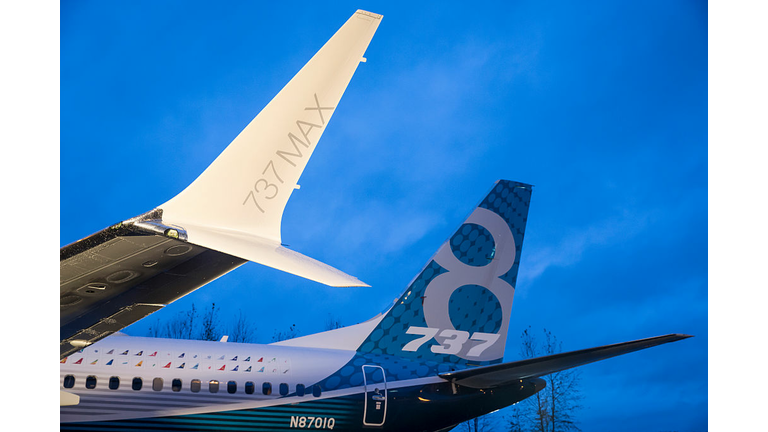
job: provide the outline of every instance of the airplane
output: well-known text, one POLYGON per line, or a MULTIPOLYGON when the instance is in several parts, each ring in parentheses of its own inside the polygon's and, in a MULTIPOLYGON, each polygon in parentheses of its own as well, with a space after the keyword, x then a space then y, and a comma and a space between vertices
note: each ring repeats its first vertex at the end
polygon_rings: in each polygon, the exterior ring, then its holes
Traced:
POLYGON ((383 16, 359 9, 195 181, 177 196, 147 213, 116 224, 61 249, 60 430, 283 430, 306 429, 328 430, 439 431, 518 402, 544 389, 548 374, 690 337, 682 334, 672 334, 510 362, 503 362, 532 190, 531 184, 499 179, 387 310, 359 324, 270 344, 258 344, 134 337, 118 331, 251 260, 330 286, 368 286, 356 278, 281 245, 280 225, 284 207, 359 63, 383 16))

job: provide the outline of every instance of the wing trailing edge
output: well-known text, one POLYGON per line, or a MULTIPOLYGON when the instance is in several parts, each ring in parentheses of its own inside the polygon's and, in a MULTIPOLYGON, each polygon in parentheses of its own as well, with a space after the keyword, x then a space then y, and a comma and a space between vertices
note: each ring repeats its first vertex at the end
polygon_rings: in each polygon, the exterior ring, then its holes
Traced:
POLYGON ((519 380, 538 377, 583 365, 655 346, 688 338, 693 336, 681 334, 671 334, 650 338, 552 355, 529 359, 441 374, 439 376, 456 384, 473 388, 492 388, 506 385, 519 380))

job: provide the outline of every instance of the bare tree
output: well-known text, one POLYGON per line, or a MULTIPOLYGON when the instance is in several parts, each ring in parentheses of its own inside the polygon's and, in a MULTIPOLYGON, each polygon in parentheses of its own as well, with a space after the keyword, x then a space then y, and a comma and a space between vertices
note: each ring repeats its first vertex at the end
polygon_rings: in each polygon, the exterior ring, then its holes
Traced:
POLYGON ((292 339, 298 336, 298 332, 295 324, 292 324, 287 331, 281 331, 275 330, 273 337, 273 342, 277 342, 285 340, 292 339))
POLYGON ((220 324, 219 321, 219 308, 215 306, 215 303, 211 303, 211 308, 207 310, 202 319, 202 328, 200 334, 199 339, 204 340, 215 341, 220 339, 222 335, 219 329, 220 324))
POLYGON ((509 407, 507 411, 508 415, 505 419, 507 423, 509 432, 526 432, 527 422, 523 412, 518 402, 509 407))
POLYGON ((343 326, 340 320, 330 313, 328 313, 328 315, 326 319, 324 329, 327 330, 332 330, 340 328, 344 327, 343 326))
MULTIPOLYGON (((529 430, 540 432, 557 432, 580 431, 574 420, 573 415, 580 407, 579 402, 582 398, 578 390, 579 374, 577 370, 571 369, 550 374, 544 377, 547 384, 546 388, 521 403, 522 412, 518 414, 517 418, 509 421, 510 430, 523 430, 522 424, 527 424, 529 430)), ((550 332, 544 329, 544 340, 540 345, 528 327, 521 335, 522 342, 520 354, 524 358, 531 358, 555 354, 562 351, 562 343, 550 332)))
POLYGON ((176 339, 193 339, 195 334, 195 327, 197 322, 198 314, 194 304, 192 304, 190 310, 178 312, 170 321, 166 321, 161 331, 159 321, 158 319, 156 326, 155 331, 156 335, 161 333, 164 337, 176 339))
POLYGON ((248 343, 253 342, 254 338, 255 338, 256 328, 249 318, 243 314, 242 310, 239 310, 234 322, 230 327, 229 336, 229 340, 232 342, 248 343))
POLYGON ((493 418, 489 415, 484 416, 476 417, 468 421, 462 423, 452 430, 458 432, 491 432, 497 430, 496 423, 493 418))
POLYGON ((160 318, 156 318, 154 324, 150 325, 147 332, 147 337, 152 337, 156 338, 163 337, 163 336, 160 329, 161 329, 162 325, 161 326, 160 318))

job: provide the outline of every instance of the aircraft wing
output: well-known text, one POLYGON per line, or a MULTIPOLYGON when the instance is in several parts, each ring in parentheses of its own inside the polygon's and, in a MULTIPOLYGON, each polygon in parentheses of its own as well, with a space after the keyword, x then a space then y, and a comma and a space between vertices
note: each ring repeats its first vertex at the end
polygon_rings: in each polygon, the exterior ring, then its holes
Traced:
POLYGON ((173 232, 165 233, 161 226, 152 224, 159 212, 151 212, 145 215, 110 227, 62 248, 60 252, 60 354, 62 358, 135 322, 194 290, 243 264, 247 260, 196 245, 175 237, 173 232))
POLYGON ((383 16, 359 10, 350 18, 275 97, 245 128, 195 181, 175 197, 146 214, 122 222, 62 248, 60 252, 60 356, 65 356, 127 326, 248 261, 252 261, 331 286, 369 286, 356 278, 318 261, 286 248, 281 242, 281 222, 284 208, 331 117, 365 52, 383 16))
POLYGON ((473 388, 492 388, 509 384, 522 379, 539 377, 545 375, 594 362, 663 344, 688 338, 693 336, 678 334, 670 334, 650 338, 587 349, 516 361, 441 374, 439 376, 460 385, 473 388))

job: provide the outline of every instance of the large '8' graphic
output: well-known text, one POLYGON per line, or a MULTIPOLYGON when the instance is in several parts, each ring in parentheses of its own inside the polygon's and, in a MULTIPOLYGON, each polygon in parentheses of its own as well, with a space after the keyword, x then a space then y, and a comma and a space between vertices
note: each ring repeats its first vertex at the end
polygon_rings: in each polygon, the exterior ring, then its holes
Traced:
POLYGON ((508 328, 514 294, 514 287, 501 278, 511 269, 515 262, 516 250, 514 237, 507 223, 500 215, 479 206, 466 221, 465 224, 476 224, 484 228, 491 234, 496 248, 488 263, 481 266, 470 265, 457 258, 452 249, 449 240, 438 251, 434 258, 437 263, 448 271, 435 277, 425 289, 423 307, 424 317, 428 327, 409 327, 407 334, 416 334, 424 336, 410 342, 403 347, 403 351, 416 351, 419 347, 433 338, 441 344, 431 346, 431 351, 438 354, 452 354, 464 359, 476 361, 494 360, 502 357, 508 328), (451 296, 457 289, 469 285, 475 285, 485 288, 495 296, 501 308, 501 320, 498 333, 469 332, 456 329, 450 315, 449 306, 451 296))

